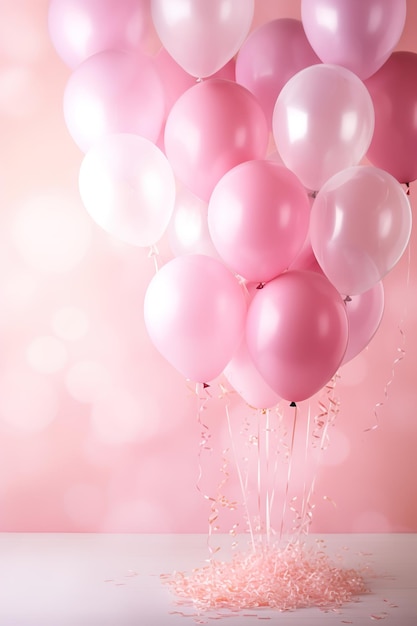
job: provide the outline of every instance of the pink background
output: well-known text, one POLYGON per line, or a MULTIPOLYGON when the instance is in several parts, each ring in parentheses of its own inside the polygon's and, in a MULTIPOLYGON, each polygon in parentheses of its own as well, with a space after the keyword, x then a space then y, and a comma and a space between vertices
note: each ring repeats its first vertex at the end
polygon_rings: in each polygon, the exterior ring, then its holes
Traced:
MULTIPOLYGON (((145 331, 142 309, 144 293, 155 268, 147 250, 118 243, 93 224, 79 201, 77 179, 82 155, 68 134, 63 121, 62 96, 70 72, 52 49, 46 26, 47 0, 3 0, 0 5, 0 531, 206 532, 211 505, 203 494, 216 494, 218 487, 240 503, 237 512, 222 521, 219 529, 227 533, 233 520, 242 523, 242 497, 234 467, 225 409, 229 406, 237 457, 256 484, 256 471, 245 458, 250 432, 241 434, 243 424, 254 433, 261 418, 233 393, 224 394, 221 379, 211 387, 204 410, 198 413, 199 400, 183 378, 157 353, 145 331), (206 449, 201 446, 201 429, 210 435, 206 449)), ((303 489, 315 476, 314 513, 311 529, 316 532, 417 532, 417 422, 416 415, 417 387, 416 228, 408 251, 384 281, 386 302, 383 324, 367 349, 341 369, 335 392, 341 406, 325 452, 306 464, 302 433, 294 448, 289 495, 303 489)), ((257 0, 254 26, 275 17, 299 17, 298 1, 257 0)), ((406 28, 398 48, 417 51, 417 2, 409 0, 406 28)), ((297 419, 301 425, 320 410, 319 397, 300 404, 297 419)), ((276 492, 285 490, 288 465, 283 462, 276 492)), ((158 264, 170 259, 169 246, 162 240, 158 264)), ((285 446, 285 436, 281 432, 271 437, 277 448, 285 446)), ((411 202, 416 210, 417 184, 411 186, 411 202)), ((277 506, 273 523, 279 526, 282 512, 277 506)), ((286 408, 284 422, 290 424, 292 413, 286 408)), ((252 485, 251 497, 255 499, 257 486, 252 485)))

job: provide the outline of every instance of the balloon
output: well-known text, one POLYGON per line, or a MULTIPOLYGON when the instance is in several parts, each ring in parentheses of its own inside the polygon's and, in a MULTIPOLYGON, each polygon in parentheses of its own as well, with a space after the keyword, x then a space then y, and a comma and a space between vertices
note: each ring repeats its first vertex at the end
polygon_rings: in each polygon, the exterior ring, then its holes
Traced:
POLYGON ((346 309, 349 325, 349 335, 346 352, 342 361, 342 365, 350 361, 362 351, 369 343, 377 331, 381 322, 384 310, 384 290, 382 282, 379 282, 369 290, 361 294, 353 296, 346 301, 346 309))
POLYGON ((375 128, 371 144, 367 153, 368 159, 376 166, 387 171, 395 177, 399 182, 408 183, 417 180, 417 54, 412 52, 400 51, 394 52, 379 71, 366 81, 366 85, 372 98, 375 112, 375 128))
POLYGON ((378 281, 392 269, 401 257, 408 243, 411 231, 412 218, 410 205, 404 190, 395 178, 383 170, 369 166, 355 166, 338 173, 327 182, 318 193, 311 210, 310 225, 311 244, 316 257, 325 274, 341 293, 351 296, 362 293, 373 287, 378 281))
POLYGON ((242 162, 253 159, 260 159, 265 156, 268 142, 268 132, 264 113, 254 96, 245 88, 233 82, 219 79, 209 79, 194 86, 188 90, 176 101, 167 118, 164 137, 166 153, 179 180, 198 196, 207 201, 215 185, 228 170, 242 162))
POLYGON ((202 78, 212 75, 222 67, 236 54, 249 31, 253 17, 254 9, 254 0, 189 0, 151 0, 151 9, 153 21, 156 31, 164 47, 183 69, 193 76, 202 78))
POLYGON ((268 160, 252 160, 241 164, 230 170, 223 176, 214 189, 209 202, 208 211, 208 225, 212 240, 221 257, 231 269, 249 281, 265 282, 273 278, 286 269, 301 249, 308 231, 310 205, 307 192, 294 174, 283 166, 268 160))
POLYGON ((321 268, 317 261, 312 248, 309 234, 308 232, 303 245, 299 253, 295 258, 293 262, 290 264, 289 269, 294 270, 301 270, 314 271, 319 273, 323 273, 321 268))
POLYGON ((152 279, 145 294, 144 308, 145 324, 151 340, 162 355, 180 372, 187 378, 200 383, 211 381, 222 372, 238 347, 243 336, 246 312, 246 303, 242 289, 235 277, 219 260, 203 255, 190 255, 175 258, 164 265, 152 279))
MULTIPOLYGON (((161 48, 155 57, 155 65, 158 71, 162 81, 165 93, 166 112, 168 113, 178 98, 188 89, 196 84, 196 78, 185 71, 170 55, 165 48, 161 48)), ((215 74, 214 77, 233 81, 235 78, 235 62, 233 58, 215 74)))
POLYGON ((170 165, 164 154, 150 141, 140 136, 125 134, 115 134, 106 136, 87 152, 83 159, 79 175, 79 188, 82 201, 93 220, 107 232, 125 242, 140 246, 151 246, 159 240, 167 227, 174 208, 175 198, 175 179, 170 165))
POLYGON ((219 258, 210 236, 207 219, 207 203, 200 199, 185 187, 177 192, 174 212, 169 224, 168 231, 169 244, 172 252, 176 256, 184 254, 206 254, 215 258, 219 258))
POLYGON ((74 68, 90 56, 109 49, 130 51, 138 50, 149 30, 151 23, 149 0, 51 0, 49 4, 48 17, 49 34, 55 49, 60 57, 69 67, 74 68))
POLYGON ((344 303, 339 293, 324 276, 314 272, 302 271, 288 271, 269 282, 257 292, 249 307, 246 326, 246 339, 249 352, 257 369, 273 390, 283 399, 295 402, 305 400, 321 389, 331 378, 340 366, 346 349, 348 337, 348 322, 344 303))
POLYGON ((302 24, 299 20, 288 18, 271 20, 260 26, 250 34, 239 50, 236 61, 236 81, 246 87, 256 96, 264 111, 270 128, 271 127, 273 109, 279 93, 288 80, 299 71, 311 65, 318 64, 320 60, 311 47, 305 35, 302 24))
POLYGON ((64 94, 64 115, 68 130, 75 142, 84 153, 99 139, 105 135, 115 133, 131 133, 141 135, 152 141, 157 141, 163 123, 165 108, 163 86, 151 59, 142 54, 130 54, 119 51, 106 51, 90 57, 74 70, 67 83, 64 94))
POLYGON ((406 0, 301 0, 301 14, 303 26, 307 37, 312 47, 323 62, 343 66, 355 73, 362 79, 368 78, 383 65, 400 39, 406 19, 406 0))
MULTIPOLYGON (((279 402, 280 398, 265 381, 255 366, 251 357, 248 351, 246 339, 244 334, 239 347, 226 367, 223 373, 230 384, 243 399, 246 403, 255 408, 259 408, 264 409, 271 408, 279 402)), ((257 285, 248 283, 245 286, 248 304, 250 303, 257 291, 257 285)))
POLYGON ((359 163, 369 147, 374 127, 374 112, 371 98, 365 86, 357 76, 343 67, 322 64, 312 66, 300 71, 288 81, 278 96, 273 113, 273 133, 277 148, 286 166, 294 172, 308 189, 317 190, 333 175, 343 169, 359 163))

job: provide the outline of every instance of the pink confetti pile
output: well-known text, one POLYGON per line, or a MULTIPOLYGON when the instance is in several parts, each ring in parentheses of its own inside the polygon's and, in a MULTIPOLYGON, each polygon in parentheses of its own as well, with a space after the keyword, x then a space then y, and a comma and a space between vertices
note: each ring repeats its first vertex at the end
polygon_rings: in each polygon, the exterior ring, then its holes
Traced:
POLYGON ((323 609, 337 608, 369 591, 360 572, 353 569, 344 569, 334 565, 327 555, 320 549, 308 547, 301 542, 290 543, 283 549, 270 545, 249 553, 245 552, 236 553, 229 562, 210 560, 207 566, 195 569, 189 574, 177 571, 164 579, 181 604, 192 604, 197 610, 207 610, 223 608, 232 609, 251 609, 263 607, 284 611, 310 607, 319 607, 323 609))

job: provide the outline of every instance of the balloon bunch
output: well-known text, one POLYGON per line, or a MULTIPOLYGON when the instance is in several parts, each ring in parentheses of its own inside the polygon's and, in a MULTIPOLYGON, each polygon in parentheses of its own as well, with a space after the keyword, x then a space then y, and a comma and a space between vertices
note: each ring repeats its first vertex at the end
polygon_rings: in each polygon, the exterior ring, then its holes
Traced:
POLYGON ((49 29, 56 51, 73 70, 64 93, 64 114, 69 133, 85 155, 80 168, 79 189, 85 208, 98 225, 119 239, 137 246, 154 246, 167 231, 175 254, 151 280, 144 301, 144 318, 151 340, 164 357, 188 379, 205 384, 223 373, 247 402, 261 409, 273 406, 281 399, 298 402, 313 396, 332 378, 340 366, 365 348, 380 324, 384 305, 382 278, 398 263, 408 243, 411 231, 411 209, 402 184, 417 179, 417 54, 395 51, 406 19, 406 0, 301 0, 301 19, 275 19, 250 32, 256 0, 50 0, 49 29), (161 43, 158 54, 147 53, 145 42, 152 27, 161 43))

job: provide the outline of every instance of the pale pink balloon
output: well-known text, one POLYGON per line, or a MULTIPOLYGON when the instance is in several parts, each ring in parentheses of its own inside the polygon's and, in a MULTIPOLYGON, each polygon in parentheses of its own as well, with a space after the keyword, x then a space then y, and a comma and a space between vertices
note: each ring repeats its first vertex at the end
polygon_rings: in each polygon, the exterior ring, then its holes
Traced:
POLYGON ((220 79, 210 79, 197 84, 188 90, 176 101, 167 118, 164 137, 166 153, 179 180, 198 196, 208 201, 214 187, 223 175, 234 166, 247 160, 264 158, 268 143, 268 131, 265 116, 257 100, 246 88, 233 82, 220 79))
POLYGON ((281 90, 291 77, 301 70, 311 65, 320 63, 320 59, 316 55, 306 37, 301 21, 289 18, 283 18, 266 22, 249 35, 239 50, 236 61, 236 81, 250 90, 257 98, 264 110, 269 126, 272 127, 272 114, 276 100, 281 90))
POLYGON ((411 234, 412 217, 410 204, 404 191, 399 182, 386 171, 370 166, 355 166, 338 173, 329 180, 318 193, 311 210, 310 225, 310 236, 312 248, 323 271, 340 292, 350 296, 362 293, 370 289, 378 282, 396 265, 406 248, 411 234))
POLYGON ((174 211, 168 227, 168 239, 171 250, 176 257, 185 254, 204 254, 216 258, 220 258, 211 239, 208 227, 208 219, 207 217, 208 207, 207 203, 196 196, 188 188, 184 187, 177 191, 174 211))
POLYGON ((400 39, 406 19, 406 0, 301 0, 301 11, 302 21, 306 35, 316 53, 324 63, 340 65, 352 71, 362 79, 368 78, 384 64, 400 39))
POLYGON ((131 51, 140 49, 142 43, 150 29, 151 23, 149 0, 51 0, 49 4, 48 17, 49 34, 56 51, 61 58, 69 67, 74 68, 92 55, 109 49, 131 51))
POLYGON ((161 354, 185 377, 194 381, 203 383, 213 380, 222 372, 238 347, 243 336, 246 314, 246 301, 241 287, 233 274, 219 261, 208 256, 192 254, 178 257, 165 264, 152 279, 146 291, 144 303, 144 317, 147 330, 152 341, 161 354))
POLYGON ((222 67, 236 54, 248 33, 252 22, 254 10, 254 0, 185 0, 151 0, 151 9, 153 21, 156 31, 163 45, 180 66, 191 75, 201 78, 211 76, 222 67))
MULTIPOLYGON (((280 398, 265 381, 255 366, 247 348, 246 337, 244 336, 239 347, 224 370, 224 374, 228 382, 243 399, 246 403, 255 408, 265 409, 274 407, 280 400, 280 398)), ((246 284, 248 305, 258 290, 256 285, 252 284, 246 284)))
POLYGON ((350 361, 361 352, 368 345, 378 329, 382 320, 384 309, 384 291, 383 284, 380 280, 374 287, 364 293, 347 298, 346 303, 346 309, 349 325, 349 335, 346 352, 342 361, 342 365, 350 361))
POLYGON ((374 127, 374 112, 371 98, 368 91, 361 80, 351 71, 339 66, 319 64, 301 70, 288 81, 278 96, 273 113, 273 133, 277 149, 286 166, 298 176, 306 188, 317 191, 333 175, 339 171, 360 162, 370 144, 374 127))
POLYGON ((135 245, 145 247, 155 244, 162 236, 167 227, 174 209, 176 189, 175 178, 170 165, 164 154, 150 141, 137 135, 115 134, 104 137, 87 152, 82 161, 79 176, 79 187, 81 198, 86 209, 94 221, 108 233, 125 242, 135 245))
POLYGON ((346 349, 348 337, 348 323, 345 305, 341 296, 324 276, 314 272, 302 271, 288 271, 268 283, 257 292, 249 307, 246 326, 246 339, 249 352, 257 369, 268 384, 283 399, 296 402, 304 400, 315 394, 329 381, 339 368, 346 349))
POLYGON ((269 160, 252 160, 241 164, 230 170, 223 176, 214 189, 209 202, 208 213, 208 224, 212 240, 218 252, 228 266, 235 272, 249 281, 265 282, 272 279, 289 266, 301 249, 308 231, 310 205, 307 193, 298 178, 287 168, 269 160))
POLYGON ((107 134, 118 133, 130 133, 140 135, 154 142, 158 139, 163 123, 165 111, 164 89, 152 59, 141 53, 127 53, 119 51, 106 51, 90 57, 74 70, 67 83, 64 94, 64 115, 69 134, 84 153, 98 140, 107 134))
POLYGON ((371 144, 367 153, 368 159, 376 166, 389 172, 400 182, 409 183, 417 179, 417 54, 409 51, 398 51, 393 53, 379 71, 366 81, 366 86, 370 93, 373 103, 375 112, 375 128, 371 144))

